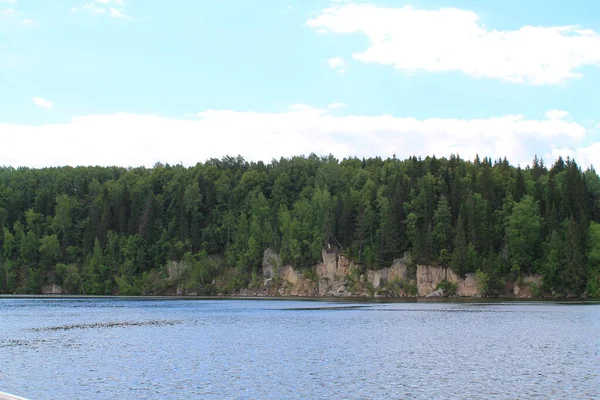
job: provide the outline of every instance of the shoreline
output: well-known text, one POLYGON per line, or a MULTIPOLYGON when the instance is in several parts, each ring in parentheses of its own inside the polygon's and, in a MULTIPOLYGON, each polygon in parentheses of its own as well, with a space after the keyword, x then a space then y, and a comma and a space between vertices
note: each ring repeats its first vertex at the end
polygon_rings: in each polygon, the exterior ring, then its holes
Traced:
POLYGON ((87 295, 41 294, 37 295, 25 294, 0 294, 0 300, 6 299, 73 300, 111 300, 146 300, 150 301, 183 300, 195 301, 218 300, 226 301, 237 300, 283 301, 329 302, 338 303, 466 303, 490 303, 494 304, 503 303, 547 303, 570 304, 600 304, 600 299, 560 298, 521 298, 499 297, 480 298, 464 297, 431 298, 423 297, 400 298, 370 297, 318 297, 296 296, 170 296, 166 295, 160 296, 132 296, 110 295, 87 295))

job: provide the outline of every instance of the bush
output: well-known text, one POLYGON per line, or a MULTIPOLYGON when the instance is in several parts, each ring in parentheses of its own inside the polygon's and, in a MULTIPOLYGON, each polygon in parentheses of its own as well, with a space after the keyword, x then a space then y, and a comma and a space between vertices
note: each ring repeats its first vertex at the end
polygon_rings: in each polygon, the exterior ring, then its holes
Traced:
POLYGON ((317 280, 317 278, 316 269, 311 267, 310 268, 306 268, 302 270, 302 274, 307 280, 311 280, 312 282, 316 282, 317 280))
POLYGON ((588 296, 594 298, 600 298, 600 271, 596 271, 591 274, 589 279, 588 282, 586 290, 588 296))
POLYGON ((489 294, 490 288, 489 289, 490 278, 489 274, 483 271, 478 269, 475 274, 475 278, 479 292, 484 296, 489 294))
POLYGON ((416 284, 406 279, 395 279, 388 282, 376 291, 378 294, 383 295, 390 297, 399 297, 403 295, 410 296, 416 296, 418 293, 418 289, 416 284))
POLYGON ((457 284, 452 283, 446 280, 442 280, 436 287, 436 290, 443 290, 444 292, 444 296, 455 296, 457 292, 457 284))
POLYGON ((78 269, 76 265, 70 264, 56 264, 56 276, 58 283, 63 289, 66 293, 73 294, 77 294, 81 293, 82 280, 78 269))
POLYGON ((529 284, 529 288, 533 297, 536 298, 542 297, 541 296, 541 285, 536 284, 535 282, 532 282, 529 284))
POLYGON ((136 296, 141 294, 140 288, 134 283, 129 283, 126 277, 122 276, 115 276, 115 280, 118 286, 119 294, 125 296, 136 296))
POLYGON ((402 281, 404 292, 409 296, 417 296, 418 294, 418 287, 415 281, 404 280, 402 281))

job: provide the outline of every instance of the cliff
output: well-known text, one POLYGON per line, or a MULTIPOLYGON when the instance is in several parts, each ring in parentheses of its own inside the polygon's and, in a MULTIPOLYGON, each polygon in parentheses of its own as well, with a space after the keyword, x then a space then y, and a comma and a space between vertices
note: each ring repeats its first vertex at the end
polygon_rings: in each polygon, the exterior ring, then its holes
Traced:
MULTIPOLYGON (((235 269, 226 269, 225 273, 212 282, 214 294, 223 294, 253 297, 275 296, 323 297, 443 297, 448 295, 462 297, 482 297, 475 274, 468 274, 463 278, 454 273, 451 269, 437 266, 419 264, 410 269, 406 258, 397 259, 388 267, 377 270, 365 269, 336 250, 323 249, 321 262, 304 273, 295 269, 290 265, 284 265, 278 253, 269 248, 264 251, 262 265, 262 276, 253 279, 249 287, 241 289, 237 288, 230 289, 227 283, 239 278, 240 272, 235 269), (445 281, 452 285, 452 293, 438 290, 439 284, 445 281)), ((503 293, 508 296, 518 298, 540 297, 542 276, 536 275, 523 277, 515 281, 508 281, 503 293)), ((177 295, 185 295, 192 296, 200 293, 197 288, 187 288, 180 282, 169 291, 162 291, 148 294, 177 295)), ((186 273, 183 263, 170 262, 168 266, 168 282, 177 282, 177 277, 186 273)), ((59 294, 64 293, 60 285, 52 284, 42 288, 42 294, 59 294)))
MULTIPOLYGON (((396 259, 391 266, 378 270, 366 270, 337 251, 324 249, 322 253, 322 261, 314 267, 314 272, 306 276, 289 265, 283 265, 278 254, 271 249, 267 249, 264 253, 262 270, 264 283, 262 287, 244 290, 240 294, 250 296, 292 296, 325 297, 440 297, 446 294, 437 289, 439 284, 445 280, 456 287, 456 297, 483 297, 474 274, 468 274, 463 278, 454 273, 450 268, 417 264, 411 275, 405 258, 396 259)), ((539 296, 542 279, 539 275, 524 277, 515 282, 508 282, 505 294, 517 298, 530 298, 539 296)))
POLYGON ((395 260, 391 266, 378 270, 364 270, 357 264, 338 252, 325 249, 322 252, 322 262, 315 266, 315 274, 308 277, 288 265, 283 265, 278 254, 271 249, 267 249, 264 253, 262 269, 264 283, 263 287, 245 290, 239 294, 246 295, 259 295, 341 297, 402 297, 427 296, 436 291, 438 284, 444 280, 456 285, 457 289, 456 295, 463 297, 480 297, 474 274, 469 274, 463 279, 449 269, 434 266, 422 265, 417 265, 416 272, 416 279, 411 279, 405 258, 395 260))
POLYGON ((455 274, 451 269, 439 267, 423 265, 417 265, 417 286, 419 296, 427 296, 436 290, 439 283, 445 280, 457 286, 456 295, 462 297, 480 297, 481 293, 478 289, 474 274, 467 274, 464 279, 455 274))

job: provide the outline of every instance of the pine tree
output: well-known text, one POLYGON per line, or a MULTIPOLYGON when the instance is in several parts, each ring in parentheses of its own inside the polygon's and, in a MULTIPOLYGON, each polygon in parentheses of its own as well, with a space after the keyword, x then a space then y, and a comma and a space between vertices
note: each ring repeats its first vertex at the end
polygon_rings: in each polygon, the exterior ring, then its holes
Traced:
POLYGON ((463 221, 462 214, 459 214, 457 221, 456 229, 456 233, 454 239, 454 252, 453 252, 451 265, 454 272, 460 276, 464 276, 468 267, 468 249, 464 225, 463 221))

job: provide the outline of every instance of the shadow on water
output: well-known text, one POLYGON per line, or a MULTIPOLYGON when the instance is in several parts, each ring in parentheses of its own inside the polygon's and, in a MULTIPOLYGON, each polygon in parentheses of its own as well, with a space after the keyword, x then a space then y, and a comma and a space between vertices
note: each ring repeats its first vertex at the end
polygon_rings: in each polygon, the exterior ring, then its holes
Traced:
POLYGON ((158 326, 156 327, 177 325, 183 323, 180 321, 142 321, 140 322, 107 322, 103 323, 81 324, 75 324, 59 326, 36 328, 29 329, 34 332, 65 331, 77 329, 89 329, 112 328, 138 327, 147 326, 158 326))

